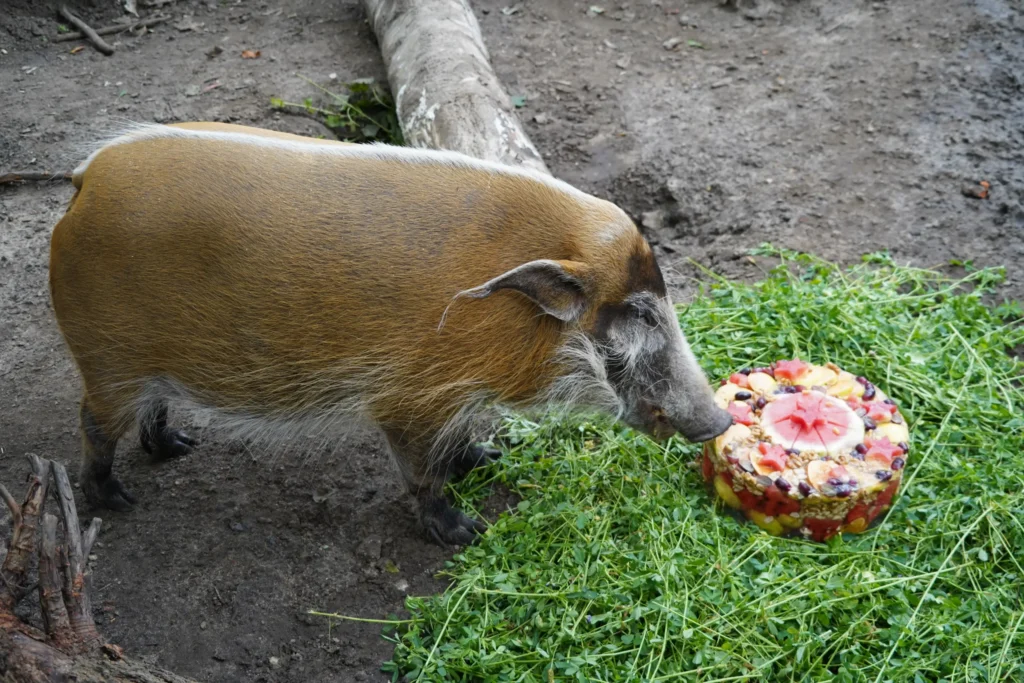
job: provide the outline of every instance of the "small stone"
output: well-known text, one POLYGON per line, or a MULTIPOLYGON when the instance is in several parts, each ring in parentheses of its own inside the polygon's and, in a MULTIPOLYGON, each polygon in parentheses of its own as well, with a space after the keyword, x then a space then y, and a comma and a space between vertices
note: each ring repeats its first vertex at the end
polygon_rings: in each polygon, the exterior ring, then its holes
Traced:
POLYGON ((371 561, 379 560, 381 556, 382 542, 380 538, 376 536, 370 536, 363 540, 359 545, 357 549, 357 553, 366 560, 371 561))
POLYGON ((275 656, 271 656, 268 661, 271 668, 276 669, 280 668, 281 664, 280 659, 275 656))
POLYGON ((207 622, 206 621, 202 621, 200 624, 200 629, 202 630, 206 630, 207 626, 207 622))
POLYGON ((663 49, 670 51, 675 49, 677 46, 683 42, 682 38, 678 37, 672 37, 662 43, 663 49))

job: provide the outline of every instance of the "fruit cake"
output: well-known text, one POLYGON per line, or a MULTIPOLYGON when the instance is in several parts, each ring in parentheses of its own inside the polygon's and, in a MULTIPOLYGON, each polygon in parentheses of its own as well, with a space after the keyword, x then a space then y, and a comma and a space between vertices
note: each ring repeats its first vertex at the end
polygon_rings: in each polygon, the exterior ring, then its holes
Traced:
POLYGON ((896 404, 864 377, 856 377, 831 363, 819 366, 796 359, 777 361, 769 367, 747 369, 732 375, 716 390, 715 401, 733 415, 734 423, 726 432, 704 445, 703 473, 723 502, 771 534, 797 533, 821 542, 840 532, 861 533, 889 505, 898 488, 909 449, 909 430, 896 404))

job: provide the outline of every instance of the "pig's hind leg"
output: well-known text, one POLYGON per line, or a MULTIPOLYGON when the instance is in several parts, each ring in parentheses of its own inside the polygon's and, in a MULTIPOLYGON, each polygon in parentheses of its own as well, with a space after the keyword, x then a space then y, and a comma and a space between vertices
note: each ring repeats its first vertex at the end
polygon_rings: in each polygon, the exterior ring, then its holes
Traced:
POLYGON ((149 454, 161 460, 179 457, 189 454, 198 442, 184 431, 170 427, 167 423, 168 407, 166 403, 161 402, 153 406, 141 419, 140 430, 140 439, 143 449, 149 454))
POLYGON ((494 464, 501 457, 502 452, 497 449, 476 444, 469 444, 464 448, 460 449, 452 458, 447 466, 449 475, 449 479, 458 480, 469 474, 472 470, 494 464))

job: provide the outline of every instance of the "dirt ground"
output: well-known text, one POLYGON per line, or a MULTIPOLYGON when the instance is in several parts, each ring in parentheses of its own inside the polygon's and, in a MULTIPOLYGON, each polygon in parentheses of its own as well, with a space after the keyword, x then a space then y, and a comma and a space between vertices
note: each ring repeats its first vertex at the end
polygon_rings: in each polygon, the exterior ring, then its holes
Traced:
MULTIPOLYGON (((527 97, 520 115, 556 176, 616 201, 642 222, 679 294, 692 293, 693 261, 731 276, 755 278, 763 267, 742 257, 746 250, 766 241, 852 263, 866 252, 887 248, 898 261, 933 267, 954 259, 1008 267, 1007 297, 1024 298, 1024 15, 1013 0, 796 1, 638 0, 634 2, 480 0, 474 3, 496 69, 511 94, 527 97), (985 179, 992 185, 990 199, 966 197, 962 187, 985 179)), ((443 589, 434 574, 451 554, 426 542, 375 438, 355 434, 335 455, 288 453, 259 458, 235 444, 208 442, 187 459, 153 466, 133 440, 122 442, 116 467, 141 504, 129 514, 103 512, 104 528, 95 552, 94 598, 101 630, 135 657, 151 658, 167 669, 208 681, 378 681, 391 649, 374 624, 344 623, 333 627, 304 613, 312 608, 377 619, 400 610, 405 596, 443 589)), ((0 19, 0 170, 70 170, 77 146, 105 132, 118 118, 142 121, 221 120, 308 134, 324 132, 313 120, 272 111, 270 97, 300 100, 313 92, 296 74, 322 81, 386 75, 357 0, 165 1, 169 21, 141 37, 121 36, 112 57, 45 40, 57 34, 56 1, 3 0, 0 19), (242 49, 261 50, 259 59, 242 60, 242 49)), ((29 451, 63 461, 76 473, 78 379, 54 325, 46 284, 49 233, 72 193, 68 183, 0 186, 0 480, 15 488, 27 470, 23 457, 29 451)), ((69 1, 95 27, 119 15, 116 0, 69 1)))

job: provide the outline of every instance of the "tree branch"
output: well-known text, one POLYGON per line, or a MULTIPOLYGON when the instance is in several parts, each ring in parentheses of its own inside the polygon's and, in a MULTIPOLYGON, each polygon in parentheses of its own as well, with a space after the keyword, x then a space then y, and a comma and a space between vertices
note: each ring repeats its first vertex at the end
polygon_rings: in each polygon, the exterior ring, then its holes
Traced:
POLYGON ((74 638, 64 600, 60 574, 59 549, 57 543, 57 517, 48 513, 43 516, 42 531, 42 541, 39 556, 39 598, 44 627, 48 636, 58 644, 71 642, 74 638))
POLYGON ((64 599, 72 628, 83 646, 96 644, 100 639, 92 617, 90 599, 85 587, 84 571, 86 566, 83 554, 83 537, 80 527, 72 489, 66 470, 62 464, 53 462, 53 470, 56 494, 64 523, 65 534, 64 553, 67 565, 64 578, 64 599))
POLYGON ((87 562, 92 549, 93 544, 98 536, 102 523, 101 518, 93 518, 88 528, 83 532, 82 543, 82 552, 84 560, 87 562))
MULTIPOLYGON (((127 31, 133 31, 137 28, 148 28, 168 20, 166 16, 158 16, 128 24, 120 24, 103 27, 95 30, 95 34, 99 36, 115 34, 127 31)), ((51 39, 54 42, 62 42, 78 40, 86 37, 83 33, 77 32, 72 32, 59 35, 51 39)))
POLYGON ((41 459, 34 455, 27 456, 33 468, 24 502, 19 508, 5 488, 5 501, 14 515, 14 521, 9 549, 0 570, 0 608, 12 611, 24 595, 29 561, 36 551, 36 535, 39 524, 39 517, 47 494, 49 477, 49 461, 41 459))
POLYGON ((61 6, 60 11, 61 16, 76 27, 100 52, 108 56, 114 53, 114 48, 107 43, 87 24, 75 15, 65 6, 61 6))

